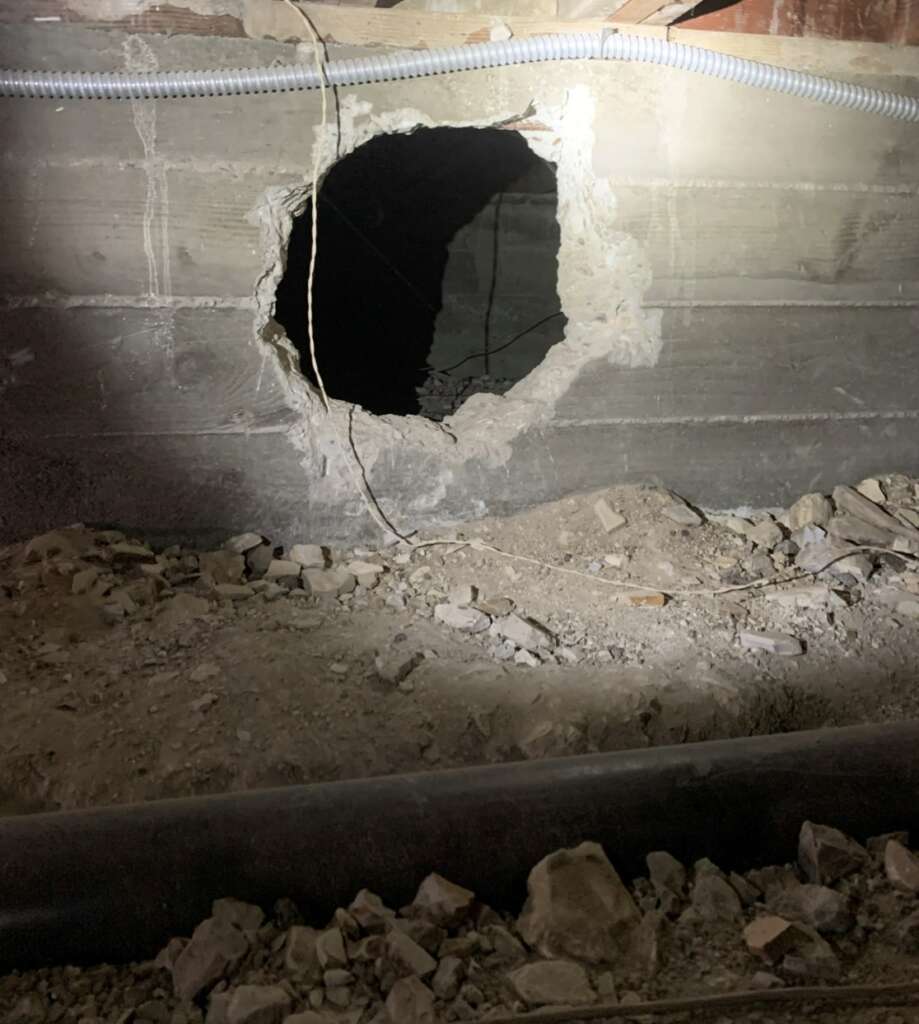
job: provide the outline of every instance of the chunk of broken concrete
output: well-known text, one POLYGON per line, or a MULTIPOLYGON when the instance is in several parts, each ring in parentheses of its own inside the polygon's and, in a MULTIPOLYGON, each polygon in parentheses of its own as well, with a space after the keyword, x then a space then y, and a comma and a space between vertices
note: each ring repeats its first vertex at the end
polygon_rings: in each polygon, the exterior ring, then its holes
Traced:
POLYGON ((613 962, 625 953, 640 922, 640 914, 629 892, 597 843, 586 842, 573 849, 562 849, 546 857, 531 870, 528 880, 528 898, 518 922, 518 931, 528 945, 546 957, 570 957, 594 963, 613 962))
POLYGON ((882 486, 879 480, 875 478, 867 478, 856 485, 855 490, 864 497, 876 504, 883 504, 886 500, 886 495, 882 486))
POLYGON ((783 892, 771 903, 771 908, 780 916, 809 925, 821 933, 845 933, 851 928, 853 921, 849 899, 844 895, 827 887, 813 884, 805 884, 783 892))
POLYGON ((798 849, 798 862, 808 879, 818 885, 827 885, 856 871, 866 863, 868 856, 864 848, 837 829, 805 821, 800 831, 798 849))
POLYGON ((704 522, 703 518, 700 514, 687 504, 681 500, 677 500, 665 506, 661 510, 661 514, 668 519, 678 525, 686 527, 698 527, 704 522))
POLYGON ((554 646, 555 639, 552 633, 545 627, 534 620, 513 613, 503 618, 497 619, 493 624, 493 631, 499 636, 512 642, 517 646, 529 651, 536 651, 554 646))
POLYGON ((788 514, 789 528, 793 533, 808 526, 825 526, 830 520, 833 514, 833 506, 829 499, 820 493, 810 493, 799 498, 791 507, 788 514))
POLYGON ((798 553, 795 557, 795 566, 803 571, 815 574, 832 569, 834 564, 842 558, 852 554, 854 550, 853 545, 839 541, 833 542, 828 539, 802 545, 798 553))
POLYGON ((645 861, 649 871, 650 880, 656 891, 669 891, 678 896, 684 896, 688 873, 682 863, 666 851, 654 851, 646 855, 645 861))
POLYGON ((453 883, 436 873, 431 873, 422 882, 411 905, 412 915, 442 927, 454 927, 462 922, 471 911, 475 898, 475 892, 453 883))
POLYGON ((300 564, 294 561, 286 559, 276 559, 272 558, 270 561, 264 574, 265 578, 271 580, 283 579, 292 577, 295 578, 300 578, 302 568, 300 564))
POLYGON ((294 544, 288 552, 288 559, 297 563, 304 568, 315 569, 325 569, 330 563, 329 551, 324 546, 309 544, 294 544))
POLYGON ((795 637, 776 631, 764 631, 760 632, 742 631, 738 635, 741 646, 749 650, 760 650, 783 657, 792 657, 802 655, 804 651, 803 646, 795 637))
POLYGON ((693 887, 691 900, 693 908, 703 920, 714 922, 730 922, 743 916, 741 902, 736 892, 725 879, 716 874, 708 873, 698 878, 693 887))
POLYGON ((434 1005, 434 994, 418 977, 410 976, 396 981, 389 993, 385 1003, 390 1023, 395 1024, 436 1024, 437 1020, 434 1005))
POLYGON ((288 930, 286 940, 284 954, 285 967, 290 973, 298 975, 318 975, 320 968, 316 947, 316 942, 318 934, 315 929, 300 925, 292 925, 288 930))
POLYGON ((241 931, 226 921, 208 918, 196 928, 188 944, 179 955, 172 968, 173 987, 180 998, 190 1001, 203 991, 211 987, 245 956, 249 947, 248 941, 241 931))
POLYGON ((465 966, 459 957, 448 955, 441 960, 431 982, 431 986, 435 994, 441 999, 448 1000, 455 998, 465 977, 465 966))
POLYGON ((227 550, 199 553, 198 560, 200 573, 209 575, 213 580, 215 584, 237 584, 241 581, 245 568, 245 560, 243 556, 227 550))
POLYGON ((264 543, 264 538, 260 535, 253 532, 247 532, 229 538, 224 542, 223 546, 226 550, 239 555, 244 555, 249 551, 264 543))
POLYGON ((599 521, 604 532, 608 534, 626 525, 627 520, 624 516, 613 510, 605 498, 600 498, 593 504, 593 510, 599 521))
POLYGON ((306 587, 313 596, 320 598, 332 598, 353 592, 357 585, 355 577, 345 570, 338 568, 328 569, 308 568, 303 570, 302 576, 306 587))
POLYGON ((385 956, 395 969, 398 976, 414 975, 424 978, 434 973, 437 968, 437 962, 434 958, 403 931, 397 928, 392 928, 387 934, 385 940, 385 956))
POLYGON ((341 931, 337 928, 332 928, 317 934, 315 947, 316 955, 320 965, 323 969, 347 966, 348 960, 341 931))
POLYGON ((490 627, 491 621, 489 617, 474 608, 458 606, 446 603, 435 605, 434 615, 437 620, 461 632, 474 633, 482 632, 490 627))
POLYGON ((407 678, 424 659, 423 653, 415 651, 398 652, 377 656, 374 661, 376 672, 380 680, 391 685, 397 685, 407 678))
POLYGON ((292 1000, 290 994, 279 985, 241 985, 232 990, 226 1009, 226 1024, 280 1024, 291 1010, 292 1000))
POLYGON ((216 585, 214 589, 214 593, 216 597, 234 602, 246 600, 254 596, 255 592, 252 587, 246 584, 221 583, 216 585))
POLYGON ((384 567, 378 564, 359 560, 354 560, 347 563, 345 567, 347 571, 354 575, 359 585, 370 589, 376 586, 384 572, 384 567))
POLYGON ((858 545, 866 545, 884 547, 890 546, 894 539, 894 535, 889 530, 880 528, 857 517, 847 514, 841 514, 833 517, 828 526, 828 533, 831 539, 845 541, 858 545))
POLYGON ((780 526, 768 518, 748 528, 746 535, 748 539, 758 546, 770 550, 782 541, 784 536, 780 526))
POLYGON ((853 516, 871 525, 896 535, 910 537, 919 539, 919 531, 902 523, 856 490, 846 486, 837 486, 832 493, 838 512, 853 516))
POLYGON ((771 915, 757 918, 746 926, 743 931, 744 942, 751 953, 767 962, 774 963, 779 960, 801 940, 801 933, 795 924, 776 915, 771 915))
POLYGON ((357 894, 348 908, 350 914, 366 932, 382 932, 389 921, 395 916, 395 912, 385 906, 381 898, 374 893, 366 889, 362 889, 357 894))
POLYGON ((595 994, 585 971, 579 964, 562 960, 551 960, 526 964, 509 974, 509 981, 519 997, 532 1007, 550 1005, 576 1006, 590 1003, 595 1000, 595 994))
POLYGON ((919 893, 919 859, 905 845, 892 838, 886 845, 884 853, 884 862, 885 872, 889 881, 897 888, 907 892, 919 893))
POLYGON ((264 912, 259 906, 241 901, 234 898, 220 898, 212 902, 212 917, 216 920, 231 925, 244 933, 249 941, 253 941, 265 918, 264 912))

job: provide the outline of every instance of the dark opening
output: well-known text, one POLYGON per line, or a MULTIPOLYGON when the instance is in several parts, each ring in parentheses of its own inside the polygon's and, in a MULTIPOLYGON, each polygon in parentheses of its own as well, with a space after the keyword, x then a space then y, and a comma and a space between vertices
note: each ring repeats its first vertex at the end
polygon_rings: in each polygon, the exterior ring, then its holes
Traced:
MULTIPOLYGON (((503 130, 440 128, 376 137, 333 166, 319 192, 318 258, 314 289, 317 362, 329 394, 382 415, 419 413, 439 420, 477 391, 502 393, 533 369, 565 331, 556 285, 559 236, 554 166, 536 156, 518 133, 503 130)), ((306 281, 311 251, 310 206, 293 223, 285 273, 277 291, 276 318, 300 352, 302 372, 312 380, 306 325, 306 281)))

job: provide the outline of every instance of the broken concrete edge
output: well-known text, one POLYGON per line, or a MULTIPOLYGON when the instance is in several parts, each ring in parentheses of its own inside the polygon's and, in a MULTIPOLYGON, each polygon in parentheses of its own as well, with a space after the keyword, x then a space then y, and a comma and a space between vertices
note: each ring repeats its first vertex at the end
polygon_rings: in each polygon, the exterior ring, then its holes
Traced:
MULTIPOLYGON (((587 84, 572 87, 558 107, 536 101, 501 109, 480 118, 434 118, 418 109, 377 111, 357 93, 348 93, 339 101, 337 126, 315 126, 314 161, 318 154, 318 187, 333 165, 376 136, 434 127, 495 128, 534 116, 552 132, 519 132, 535 154, 557 166, 559 228, 558 291, 568 324, 564 340, 553 346, 537 368, 503 395, 474 395, 440 424, 419 416, 376 416, 355 405, 332 397, 326 413, 319 392, 301 372, 301 357, 273 317, 276 291, 284 271, 287 246, 294 218, 304 213, 313 191, 312 168, 306 168, 303 186, 270 186, 249 218, 261 226, 263 268, 255 284, 254 336, 299 418, 286 434, 300 455, 305 487, 315 490, 318 480, 341 507, 351 535, 364 540, 385 530, 370 504, 377 502, 386 520, 403 536, 423 527, 446 525, 488 512, 487 501, 471 493, 458 502, 459 515, 442 512, 443 497, 465 464, 475 464, 479 475, 500 470, 513 457, 513 441, 551 421, 554 406, 587 364, 599 360, 625 366, 655 365, 661 348, 661 312, 641 309, 642 297, 651 284, 650 267, 638 242, 615 228, 616 201, 608 182, 592 174, 594 100, 587 84), (387 468, 398 461, 401 488, 397 499, 386 493, 387 468), (600 287, 585 289, 584 280, 595 280, 599 268, 605 279, 600 287)), ((446 83, 447 95, 461 87, 455 82, 446 83)))

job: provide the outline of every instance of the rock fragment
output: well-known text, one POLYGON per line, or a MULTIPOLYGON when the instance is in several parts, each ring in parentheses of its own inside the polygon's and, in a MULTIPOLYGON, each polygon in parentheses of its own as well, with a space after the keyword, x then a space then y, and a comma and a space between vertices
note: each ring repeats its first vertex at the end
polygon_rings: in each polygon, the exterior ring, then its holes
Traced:
POLYGON ((172 975, 175 992, 182 999, 191 1000, 222 978, 248 952, 249 944, 244 934, 237 928, 225 921, 218 920, 212 917, 199 924, 187 946, 183 949, 172 967, 172 975))
POLYGON ((394 911, 386 907, 381 898, 374 893, 366 889, 362 889, 357 894, 348 909, 350 914, 366 932, 382 932, 388 923, 395 915, 394 911))
POLYGON ((553 647, 556 639, 547 628, 534 620, 512 613, 504 618, 495 620, 493 624, 493 629, 496 634, 504 639, 509 640, 522 649, 533 652, 553 647))
POLYGON ((226 1024, 280 1024, 290 1011, 292 1002, 291 997, 285 989, 276 985, 242 985, 233 989, 226 1007, 226 1024))
POLYGON ((292 925, 288 930, 285 944, 284 959, 286 969, 294 975, 306 974, 313 975, 317 974, 320 968, 316 946, 318 934, 315 929, 301 925, 292 925))
POLYGON ((451 882, 438 874, 432 873, 423 880, 411 905, 412 914, 441 927, 453 927, 461 923, 471 911, 475 897, 474 892, 451 882))
POLYGON ((245 568, 245 560, 243 556, 227 550, 199 553, 198 560, 200 572, 211 577, 215 584, 237 584, 241 581, 245 568))
POLYGON ((780 916, 809 925, 821 933, 845 933, 851 928, 853 921, 849 900, 846 896, 825 886, 805 884, 783 892, 776 900, 771 903, 771 908, 780 916))
POLYGON ((559 850, 543 859, 531 870, 528 880, 528 898, 518 922, 518 931, 528 945, 545 957, 569 957, 594 963, 616 962, 626 950, 640 922, 639 912, 630 894, 598 844, 586 841, 576 848, 559 850))
POLYGON ((677 500, 666 506, 661 509, 661 514, 668 519, 678 525, 686 527, 699 527, 704 521, 702 516, 687 504, 681 500, 677 500))
POLYGON ((782 541, 784 536, 780 526, 772 520, 768 519, 751 526, 746 533, 747 538, 759 547, 770 550, 782 541))
POLYGON ((397 928, 393 928, 386 934, 385 945, 387 959, 396 969, 398 976, 415 975, 424 979, 436 971, 438 965, 436 960, 403 931, 397 928))
POLYGON ((410 675, 425 659, 422 653, 414 651, 398 651, 385 656, 381 655, 376 657, 374 663, 377 675, 382 681, 392 685, 398 685, 410 675))
POLYGON ((919 893, 919 859, 899 841, 892 839, 886 844, 884 855, 884 862, 885 872, 889 881, 897 888, 907 892, 919 893))
POLYGON ((760 650, 783 657, 792 657, 801 655, 805 652, 800 641, 790 635, 775 631, 754 632, 750 631, 741 631, 738 635, 741 646, 749 650, 760 650))
POLYGON ((304 568, 315 569, 324 569, 329 565, 331 560, 327 549, 323 546, 310 544, 294 544, 288 552, 288 559, 304 568))
POLYGON ((800 831, 798 849, 798 862, 805 874, 812 883, 819 885, 827 885, 856 871, 866 863, 868 857, 865 849, 838 830, 828 826, 805 822, 800 831))
POLYGON ((229 538, 225 541, 223 547, 228 551, 240 555, 244 555, 251 550, 264 543, 264 539, 261 535, 251 532, 247 532, 229 538))
POLYGON ((265 571, 264 575, 266 579, 273 580, 285 579, 290 578, 299 579, 302 568, 300 564, 294 561, 286 559, 278 559, 272 558, 269 563, 265 571))
POLYGON ((509 975, 509 981, 518 995, 531 1007, 550 1005, 574 1006, 587 1004, 595 1001, 595 994, 585 971, 579 964, 562 960, 551 960, 532 963, 522 966, 509 975))
POLYGON ((318 961, 322 969, 347 966, 348 961, 342 934, 339 928, 333 928, 317 934, 315 948, 318 961))
POLYGON ((431 986, 435 994, 441 999, 448 1000, 455 998, 465 977, 465 967, 462 960, 455 956, 445 956, 440 962, 431 982, 431 986))
POLYGON ((462 607, 445 603, 435 605, 434 615, 437 620, 461 632, 474 633, 482 632, 490 627, 491 621, 489 617, 474 608, 462 607))
POLYGON ((735 891, 726 880, 716 874, 706 874, 696 880, 692 893, 692 906, 703 920, 728 922, 739 919, 742 915, 741 901, 735 891))
POLYGON ((349 572, 343 569, 337 568, 330 569, 306 568, 303 572, 302 576, 308 590, 313 596, 321 598, 332 598, 353 592, 357 584, 356 578, 349 572))
POLYGON ((608 534, 625 526, 627 521, 625 517, 612 509, 608 502, 603 497, 594 502, 593 510, 599 521, 604 532, 608 534))
POLYGON ((434 996, 430 989, 417 977, 411 976, 396 981, 386 999, 386 1008, 391 1024, 437 1024, 434 1003, 434 996))
POLYGON ((846 514, 834 516, 829 524, 828 531, 830 538, 859 545, 866 545, 884 547, 890 546, 894 539, 894 535, 889 530, 880 528, 857 517, 846 514))
POLYGON ((778 962, 800 939, 800 933, 795 924, 775 915, 757 918, 745 927, 743 933, 744 942, 751 953, 770 963, 778 962))
POLYGON ((789 526, 790 530, 794 532, 811 525, 821 527, 828 524, 833 514, 833 506, 829 499, 820 493, 810 493, 799 498, 791 507, 788 514, 789 526))
POLYGON ((682 897, 685 893, 687 874, 686 870, 682 863, 666 851, 655 851, 648 854, 645 858, 651 882, 657 892, 665 890, 682 897))

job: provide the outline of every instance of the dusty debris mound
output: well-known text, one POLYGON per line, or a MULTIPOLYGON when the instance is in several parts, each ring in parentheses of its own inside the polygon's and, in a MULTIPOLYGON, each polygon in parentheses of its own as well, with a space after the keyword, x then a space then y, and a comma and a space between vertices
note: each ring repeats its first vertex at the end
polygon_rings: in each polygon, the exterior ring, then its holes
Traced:
MULTIPOLYGON (((636 1005, 636 1020, 642 1020, 640 1004, 658 999, 748 992, 749 1016, 742 1000, 727 1019, 783 1022, 801 1020, 806 1005, 771 1006, 768 1017, 756 1009, 756 993, 807 986, 876 985, 914 980, 919 946, 919 862, 903 833, 875 837, 863 846, 831 827, 807 821, 801 829, 797 863, 727 873, 705 858, 688 868, 663 850, 647 855, 648 874, 626 887, 598 844, 588 842, 550 855, 532 869, 524 911, 516 919, 485 906, 472 891, 433 873, 423 880, 412 903, 396 912, 366 888, 327 922, 306 922, 292 901, 281 899, 267 917, 258 906, 221 898, 189 937, 172 939, 153 961, 124 967, 64 968, 15 973, 0 980, 0 1005, 9 1024, 80 1021, 84 1024, 417 1024, 501 1019, 546 1009, 636 1005)), ((836 1019, 853 1022, 882 1020, 850 1006, 836 1019)))

